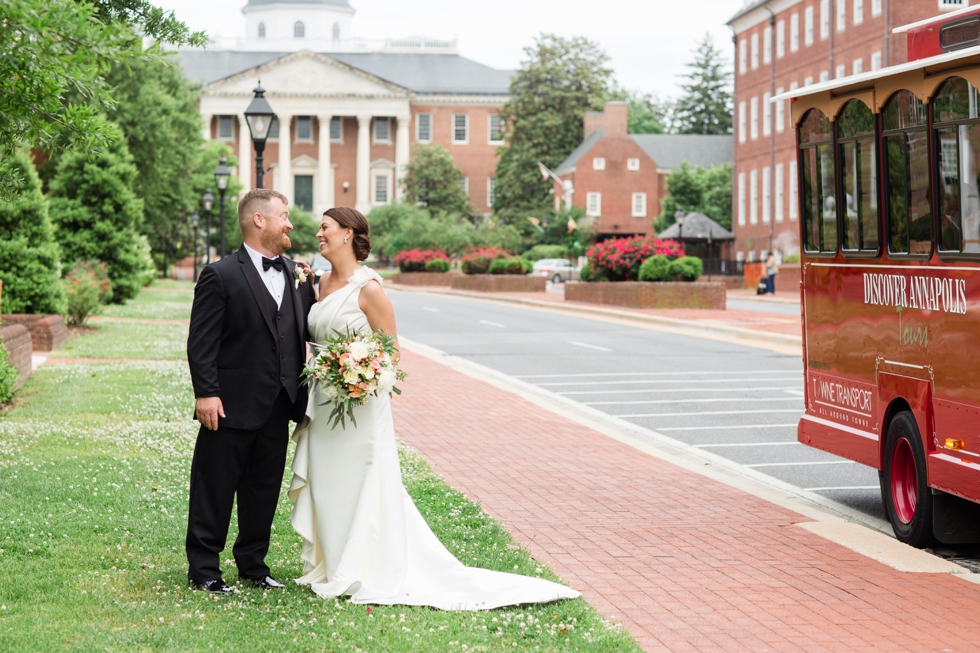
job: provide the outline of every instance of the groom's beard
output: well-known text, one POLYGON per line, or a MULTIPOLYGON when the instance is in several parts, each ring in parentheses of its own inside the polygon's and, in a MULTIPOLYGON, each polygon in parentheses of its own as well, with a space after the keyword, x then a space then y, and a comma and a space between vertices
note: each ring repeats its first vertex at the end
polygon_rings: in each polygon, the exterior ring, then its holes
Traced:
POLYGON ((261 243, 266 249, 275 254, 281 255, 291 247, 291 242, 287 234, 283 232, 273 233, 264 232, 261 237, 261 243))

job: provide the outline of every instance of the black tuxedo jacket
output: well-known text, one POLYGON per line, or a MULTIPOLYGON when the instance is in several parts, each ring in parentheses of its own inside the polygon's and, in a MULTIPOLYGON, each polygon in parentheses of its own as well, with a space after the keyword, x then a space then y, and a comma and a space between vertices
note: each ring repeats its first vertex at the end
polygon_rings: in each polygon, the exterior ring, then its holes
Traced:
MULTIPOLYGON (((279 377, 279 363, 276 351, 276 332, 269 306, 273 300, 243 245, 236 253, 203 268, 195 289, 187 347, 188 360, 196 398, 220 396, 226 417, 218 423, 223 427, 253 430, 265 425, 283 385, 279 377)), ((307 315, 315 299, 311 277, 296 290, 293 272, 295 263, 285 258, 286 293, 291 293, 297 328, 295 346, 302 347, 298 360, 305 361, 305 349, 308 338, 307 315)), ((305 387, 298 390, 290 418, 300 422, 306 408, 307 394, 305 387)))

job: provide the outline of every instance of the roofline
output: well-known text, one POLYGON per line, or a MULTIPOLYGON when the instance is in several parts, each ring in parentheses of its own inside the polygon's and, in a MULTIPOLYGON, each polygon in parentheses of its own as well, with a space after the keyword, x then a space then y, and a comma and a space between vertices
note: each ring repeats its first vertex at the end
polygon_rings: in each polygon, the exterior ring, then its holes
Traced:
POLYGON ((974 5, 956 10, 940 14, 927 19, 922 20, 912 23, 894 28, 891 33, 895 34, 904 33, 912 29, 934 23, 944 21, 963 14, 976 13, 978 6, 974 5))

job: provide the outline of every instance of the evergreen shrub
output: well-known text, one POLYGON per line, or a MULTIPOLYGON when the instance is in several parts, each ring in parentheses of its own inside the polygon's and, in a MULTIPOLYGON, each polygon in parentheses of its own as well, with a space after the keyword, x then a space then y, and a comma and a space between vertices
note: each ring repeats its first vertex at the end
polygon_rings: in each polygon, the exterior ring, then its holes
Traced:
POLYGON ((526 260, 533 262, 544 259, 551 259, 566 258, 568 255, 568 249, 562 245, 558 245, 538 244, 523 253, 522 257, 526 260))
POLYGON ((679 281, 692 282, 697 280, 703 274, 703 264, 700 258, 685 256, 670 262, 668 271, 671 278, 679 281))
POLYGON ((604 270, 594 268, 588 260, 580 269, 580 281, 585 282, 600 282, 609 280, 604 270))
POLYGON ((461 263, 461 268, 464 274, 486 274, 494 260, 501 259, 510 258, 510 254, 506 250, 495 248, 487 248, 485 249, 477 249, 464 256, 461 263))
POLYGON ((586 253, 593 270, 603 270, 609 281, 637 280, 641 263, 654 255, 663 255, 669 258, 675 258, 684 255, 681 247, 676 241, 638 236, 637 237, 613 239, 594 244, 586 253))
POLYGON ((500 258, 492 261, 488 270, 488 274, 499 275, 522 275, 527 274, 533 270, 533 264, 522 258, 516 256, 511 258, 500 258))
POLYGON ((14 389, 18 375, 16 368, 9 362, 9 356, 6 347, 0 343, 0 404, 5 404, 10 402, 13 397, 14 389))
POLYGON ((451 268, 451 264, 446 258, 438 258, 428 261, 425 265, 425 271, 428 272, 447 273, 451 268))
POLYGON ((103 263, 93 264, 79 260, 64 277, 62 281, 68 302, 66 321, 69 325, 82 325, 90 317, 101 313, 103 306, 111 296, 111 284, 103 263))
POLYGON ((671 266, 671 262, 666 256, 660 255, 654 255, 641 264, 638 277, 640 281, 655 282, 669 281, 672 277, 670 270, 671 266))

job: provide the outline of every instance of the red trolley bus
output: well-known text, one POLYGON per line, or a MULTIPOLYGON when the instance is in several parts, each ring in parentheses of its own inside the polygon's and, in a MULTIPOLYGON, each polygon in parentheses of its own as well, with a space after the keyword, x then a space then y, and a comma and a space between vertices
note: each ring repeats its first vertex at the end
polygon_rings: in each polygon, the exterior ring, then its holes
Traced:
POLYGON ((798 426, 799 442, 878 469, 884 506, 898 539, 921 548, 937 540, 948 544, 980 541, 980 89, 980 8, 972 8, 908 27, 910 59, 909 63, 816 85, 772 99, 791 99, 792 119, 797 132, 798 180, 802 237, 802 301, 805 413, 798 426))

